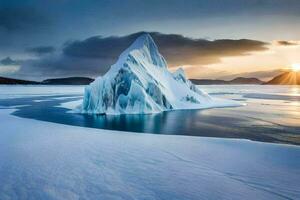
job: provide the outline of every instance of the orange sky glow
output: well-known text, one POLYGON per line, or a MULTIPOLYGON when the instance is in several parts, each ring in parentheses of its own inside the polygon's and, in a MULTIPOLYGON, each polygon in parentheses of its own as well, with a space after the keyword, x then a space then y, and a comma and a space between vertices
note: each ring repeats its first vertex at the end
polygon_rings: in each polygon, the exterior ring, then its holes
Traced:
MULTIPOLYGON (((295 69, 295 66, 299 66, 300 60, 299 52, 300 52, 300 41, 293 41, 293 45, 278 45, 277 41, 274 41, 267 46, 268 50, 263 51, 253 52, 247 55, 239 56, 225 57, 221 59, 221 62, 217 63, 199 66, 197 65, 186 65, 182 66, 185 70, 188 77, 191 78, 225 78, 229 79, 236 75, 247 76, 247 74, 252 74, 254 77, 255 72, 259 72, 277 70, 291 70, 295 69)), ((274 75, 270 74, 270 77, 261 77, 262 80, 266 80, 270 79, 274 75)), ((181 66, 175 66, 170 68, 173 70, 181 66)))

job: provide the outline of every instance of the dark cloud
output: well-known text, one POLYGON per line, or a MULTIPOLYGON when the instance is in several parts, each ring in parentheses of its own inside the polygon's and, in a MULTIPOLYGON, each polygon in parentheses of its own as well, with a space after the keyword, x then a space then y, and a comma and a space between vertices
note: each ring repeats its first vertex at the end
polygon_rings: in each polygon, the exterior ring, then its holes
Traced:
POLYGON ((68 56, 74 57, 95 58, 101 58, 105 59, 107 58, 114 59, 133 42, 138 36, 142 34, 142 31, 141 33, 137 33, 126 36, 120 37, 116 37, 114 36, 110 37, 94 36, 81 41, 80 40, 74 41, 70 41, 66 43, 64 48, 63 49, 63 53, 68 56))
MULTIPOLYGON (((57 47, 65 41, 69 39, 81 39, 98 34, 106 36, 112 35, 124 35, 141 30, 180 34, 191 37, 219 38, 256 38, 260 40, 270 41, 276 39, 280 35, 280 39, 289 40, 297 39, 300 32, 298 26, 300 5, 298 0, 229 0, 225 1, 215 0, 191 0, 187 3, 183 0, 167 0, 163 1, 159 0, 146 1, 136 0, 120 0, 110 1, 104 0, 74 1, 64 0, 60 1, 46 0, 29 0, 25 1, 17 0, 0 0, 0 55, 5 56, 11 56, 15 57, 24 55, 24 49, 37 46, 46 45, 57 47), (134 12, 127 12, 130 10, 134 10, 134 12)), ((211 62, 216 58, 206 58, 211 62)))
MULTIPOLYGON (((243 40, 217 40, 211 41, 203 39, 194 39, 175 34, 163 34, 152 31, 151 35, 159 47, 160 52, 165 56, 170 65, 181 65, 208 64, 220 62, 220 58, 226 56, 231 56, 246 55, 253 51, 257 51, 266 50, 265 43, 260 41, 241 39, 243 40)), ((68 56, 75 57, 93 58, 102 59, 108 59, 113 60, 137 38, 143 32, 121 37, 107 37, 105 38, 100 36, 92 37, 82 41, 78 41, 68 42, 63 49, 63 53, 68 56)))
MULTIPOLYGON (((38 73, 44 77, 81 75, 94 77, 105 73, 109 68, 117 59, 121 52, 127 48, 136 38, 144 32, 141 32, 120 37, 102 37, 100 36, 92 37, 82 40, 70 41, 64 44, 61 54, 55 54, 43 57, 39 59, 31 60, 23 63, 21 69, 20 73, 24 75, 27 73, 31 75, 38 73)), ((254 51, 261 51, 266 49, 264 42, 252 40, 217 40, 211 41, 203 39, 194 39, 174 34, 165 34, 154 32, 150 33, 158 46, 161 53, 167 60, 170 66, 185 65, 205 65, 220 62, 221 57, 246 55, 254 51)))
POLYGON ((297 41, 289 41, 283 40, 279 40, 274 42, 276 43, 274 44, 281 46, 288 46, 295 45, 299 45, 299 42, 297 41))
POLYGON ((47 54, 52 53, 55 51, 55 48, 51 46, 41 46, 37 47, 27 48, 26 51, 27 52, 34 54, 39 56, 47 54))
POLYGON ((9 57, 7 57, 1 60, 0 61, 1 65, 6 66, 16 65, 20 65, 21 61, 18 60, 14 60, 9 57))
POLYGON ((40 80, 47 78, 63 77, 70 76, 79 76, 96 77, 100 75, 105 73, 109 67, 114 61, 105 59, 87 58, 73 57, 69 57, 62 54, 60 55, 51 55, 39 58, 27 60, 23 62, 19 72, 15 75, 18 77, 40 80))
POLYGON ((43 0, 0 0, 0 55, 5 56, 9 55, 13 56, 22 54, 25 49, 32 46, 48 45, 53 46, 57 46, 68 39, 84 38, 96 34, 107 35, 123 35, 142 30, 181 34, 192 37, 197 37, 200 33, 202 37, 217 38, 255 38, 268 41, 276 39, 280 35, 282 39, 297 39, 300 32, 298 25, 300 13, 300 5, 298 0, 228 0, 224 1, 216 0, 189 0, 187 4, 185 0, 153 0, 149 1, 133 0, 117 0, 113 1, 103 0, 74 1, 66 0, 43 0), (128 12, 133 9, 135 12, 128 12))
POLYGON ((221 57, 246 55, 254 51, 260 51, 268 49, 265 47, 266 43, 259 41, 243 39, 239 40, 213 40, 213 41, 201 39, 192 39, 181 35, 173 34, 166 34, 154 33, 153 35, 158 44, 161 48, 161 53, 166 56, 169 61, 171 65, 197 65, 210 64, 220 62, 221 57))

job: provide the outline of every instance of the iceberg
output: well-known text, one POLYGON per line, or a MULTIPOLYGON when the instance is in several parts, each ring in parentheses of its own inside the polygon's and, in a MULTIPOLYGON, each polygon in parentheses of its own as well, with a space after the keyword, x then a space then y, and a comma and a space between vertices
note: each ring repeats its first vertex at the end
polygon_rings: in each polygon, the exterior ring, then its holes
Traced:
POLYGON ((120 55, 117 61, 104 76, 99 77, 93 82, 85 88, 83 102, 81 108, 81 113, 102 114, 137 114, 158 113, 164 111, 183 109, 198 109, 229 106, 237 106, 236 102, 229 100, 223 100, 212 97, 199 89, 187 79, 183 69, 180 68, 172 74, 168 69, 167 63, 163 56, 159 53, 158 48, 150 35, 146 33, 138 37, 133 44, 120 55))

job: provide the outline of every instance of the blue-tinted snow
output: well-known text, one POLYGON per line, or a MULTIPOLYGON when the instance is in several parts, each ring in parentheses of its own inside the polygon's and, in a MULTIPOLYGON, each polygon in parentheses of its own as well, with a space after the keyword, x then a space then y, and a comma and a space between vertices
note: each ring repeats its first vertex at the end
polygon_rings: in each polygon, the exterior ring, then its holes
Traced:
POLYGON ((268 144, 243 140, 225 139, 212 139, 200 137, 155 135, 127 133, 70 126, 20 118, 10 115, 11 110, 3 109, 0 112, 1 125, 0 138, 0 199, 122 199, 126 200, 137 199, 176 199, 180 200, 219 199, 298 199, 300 191, 300 148, 296 146, 268 144))

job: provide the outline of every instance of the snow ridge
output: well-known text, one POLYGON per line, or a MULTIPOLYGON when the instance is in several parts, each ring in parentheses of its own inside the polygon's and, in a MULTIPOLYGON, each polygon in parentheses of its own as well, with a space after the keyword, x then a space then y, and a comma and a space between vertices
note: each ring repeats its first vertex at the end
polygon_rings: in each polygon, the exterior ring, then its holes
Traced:
POLYGON ((98 78, 85 88, 85 92, 81 112, 85 113, 102 114, 137 114, 154 113, 176 109, 196 109, 225 106, 232 106, 237 105, 236 102, 225 100, 220 101, 211 97, 207 94, 200 90, 187 79, 183 70, 180 68, 174 73, 169 72, 166 61, 159 52, 157 47, 151 36, 146 33, 138 37, 135 42, 120 55, 118 60, 104 76, 98 78))

